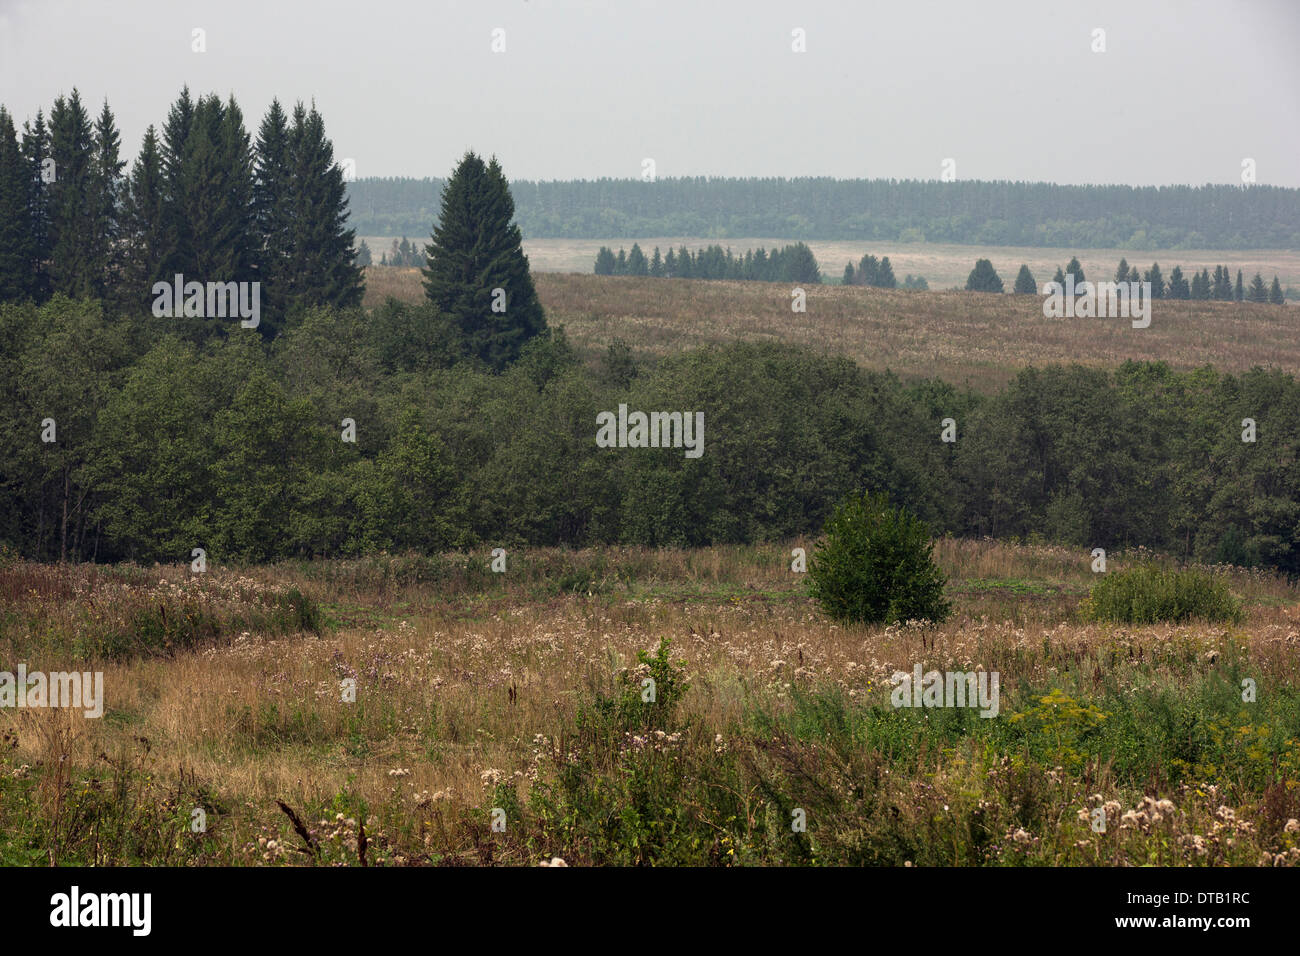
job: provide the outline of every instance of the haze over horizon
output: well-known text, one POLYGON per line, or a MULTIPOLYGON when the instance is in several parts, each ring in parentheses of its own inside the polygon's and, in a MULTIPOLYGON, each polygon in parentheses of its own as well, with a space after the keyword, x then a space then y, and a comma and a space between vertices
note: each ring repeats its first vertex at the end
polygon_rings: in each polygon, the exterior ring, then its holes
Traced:
POLYGON ((133 159, 148 124, 160 125, 181 87, 236 97, 253 132, 271 99, 316 101, 339 158, 354 158, 358 177, 444 177, 466 149, 498 156, 511 180, 634 179, 650 157, 660 178, 684 176, 938 179, 944 159, 953 158, 957 179, 1139 185, 1240 183, 1243 158, 1255 160, 1257 183, 1300 188, 1300 103, 1290 93, 1300 89, 1300 5, 1279 0, 1245 1, 1231 17, 1207 2, 1083 2, 1062 13, 1020 0, 977 6, 927 2, 878 9, 824 2, 689 3, 636 0, 611 8, 592 2, 399 3, 374 8, 347 3, 139 2, 109 5, 77 0, 0 0, 0 98, 20 123, 76 87, 93 113, 106 97, 122 132, 124 155, 133 159), (205 30, 206 52, 192 52, 192 29, 205 30), (806 52, 792 52, 794 29, 806 31, 806 52), (1105 29, 1106 52, 1093 52, 1095 28, 1105 29), (495 28, 504 29, 505 52, 492 52, 495 28))

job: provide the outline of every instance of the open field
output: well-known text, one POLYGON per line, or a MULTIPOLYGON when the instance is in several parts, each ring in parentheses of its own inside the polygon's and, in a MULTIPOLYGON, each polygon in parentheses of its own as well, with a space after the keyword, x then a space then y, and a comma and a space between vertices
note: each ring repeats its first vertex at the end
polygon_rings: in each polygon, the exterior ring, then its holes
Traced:
POLYGON ((1093 581, 1088 556, 1067 549, 944 539, 936 547, 957 612, 945 626, 839 627, 823 618, 788 565, 789 547, 519 552, 506 575, 491 575, 482 556, 390 557, 189 573, 187 567, 55 567, 8 561, 0 570, 0 648, 6 667, 103 670, 107 703, 101 720, 57 710, 0 710, 0 863, 112 864, 534 864, 558 855, 570 863, 1296 865, 1300 854, 1300 589, 1260 572, 1222 571, 1247 610, 1242 625, 1118 626, 1081 623, 1078 610, 1093 581), (921 711, 890 706, 890 675, 917 666, 998 672, 1001 704, 993 719, 959 708, 921 711), (1243 703, 1243 679, 1256 681, 1258 700, 1243 703), (643 677, 656 680, 656 701, 643 701, 643 677), (205 810, 206 831, 191 832, 194 809, 205 810), (1105 833, 1089 828, 1095 809, 1106 812, 1105 833), (505 832, 491 831, 492 810, 505 811, 505 832), (355 703, 341 700, 344 680, 355 680, 355 703), (794 811, 803 810, 807 832, 791 830, 794 811))
MULTIPOLYGON (((1051 279, 1055 271, 1077 255, 1088 279, 1111 279, 1121 258, 1143 269, 1158 261, 1166 280, 1174 265, 1181 265, 1190 278, 1189 269, 1213 268, 1217 264, 1227 264, 1233 273, 1242 269, 1247 284, 1258 270, 1268 282, 1276 273, 1284 287, 1300 287, 1300 250, 1146 250, 992 246, 933 243, 866 242, 857 240, 807 240, 826 278, 838 281, 847 262, 857 263, 866 253, 888 257, 900 284, 907 273, 924 276, 933 291, 962 288, 977 258, 989 258, 1009 290, 1022 263, 1028 264, 1040 285, 1051 279)), ((747 249, 783 247, 798 240, 778 238, 748 238, 652 237, 632 239, 524 239, 524 250, 534 271, 591 273, 595 257, 601 246, 629 249, 637 241, 648 256, 656 245, 665 253, 684 244, 693 251, 715 243, 742 254, 747 249)), ((389 249, 394 237, 365 237, 378 264, 380 255, 389 249)), ((407 237, 413 241, 427 242, 428 235, 407 237)))
MULTIPOLYGON (((1292 373, 1300 370, 1300 314, 1291 306, 1185 301, 1156 301, 1149 328, 1133 329, 1128 319, 1043 319, 1041 297, 895 290, 829 286, 809 287, 806 314, 791 313, 789 288, 786 284, 537 273, 534 280, 551 325, 563 325, 575 346, 590 353, 602 352, 615 339, 624 339, 639 358, 652 358, 718 342, 775 340, 846 355, 868 369, 890 369, 905 377, 934 377, 984 390, 998 388, 1023 367, 1058 362, 1112 367, 1129 359, 1163 361, 1181 370, 1211 364, 1224 371, 1243 371, 1256 365, 1277 367, 1292 373)), ((373 306, 389 294, 413 303, 423 296, 418 270, 368 269, 366 305, 373 306)))

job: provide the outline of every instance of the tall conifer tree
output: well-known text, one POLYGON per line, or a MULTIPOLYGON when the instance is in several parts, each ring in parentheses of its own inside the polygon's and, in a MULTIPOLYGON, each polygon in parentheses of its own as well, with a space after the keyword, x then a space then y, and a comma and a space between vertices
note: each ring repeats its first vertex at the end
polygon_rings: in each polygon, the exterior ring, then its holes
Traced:
POLYGON ((426 296, 459 326, 469 351, 493 369, 501 369, 516 358, 527 341, 546 330, 545 317, 534 288, 518 225, 514 221, 514 203, 506 180, 495 157, 487 165, 473 152, 466 152, 443 190, 440 220, 427 247, 428 264, 424 271, 426 296))

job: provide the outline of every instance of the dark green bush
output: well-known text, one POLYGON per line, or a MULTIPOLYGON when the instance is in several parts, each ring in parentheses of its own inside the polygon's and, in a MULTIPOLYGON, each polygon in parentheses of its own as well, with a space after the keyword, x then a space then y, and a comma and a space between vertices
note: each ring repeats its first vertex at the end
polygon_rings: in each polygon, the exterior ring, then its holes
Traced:
POLYGON ((1107 574, 1093 589, 1084 609, 1084 616, 1092 620, 1139 624, 1198 620, 1240 622, 1243 617, 1241 602, 1231 594, 1226 581, 1200 570, 1168 570, 1149 563, 1144 563, 1128 569, 1107 574))
POLYGON ((933 559, 933 546, 927 524, 901 507, 891 507, 886 495, 865 493, 842 502, 826 525, 824 540, 818 543, 809 565, 810 591, 830 617, 844 622, 887 623, 910 620, 943 621, 952 609, 943 596, 946 578, 933 559))

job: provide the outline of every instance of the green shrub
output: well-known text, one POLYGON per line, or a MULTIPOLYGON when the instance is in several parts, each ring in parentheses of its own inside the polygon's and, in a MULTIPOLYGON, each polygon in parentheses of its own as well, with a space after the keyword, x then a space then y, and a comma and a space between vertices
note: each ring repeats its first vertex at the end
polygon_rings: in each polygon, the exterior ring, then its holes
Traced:
POLYGON ((1192 620, 1240 622, 1243 618, 1241 602, 1231 594, 1226 581, 1201 570, 1167 570, 1147 562, 1128 569, 1108 574, 1093 589, 1084 609, 1084 616, 1092 620, 1137 624, 1161 622, 1180 622, 1192 620))
POLYGON ((825 539, 818 543, 809 565, 810 591, 826 613, 836 620, 867 623, 887 623, 910 620, 944 621, 952 607, 943 597, 946 577, 933 560, 933 546, 926 523, 904 509, 891 507, 885 494, 853 496, 839 506, 825 526, 825 539))

